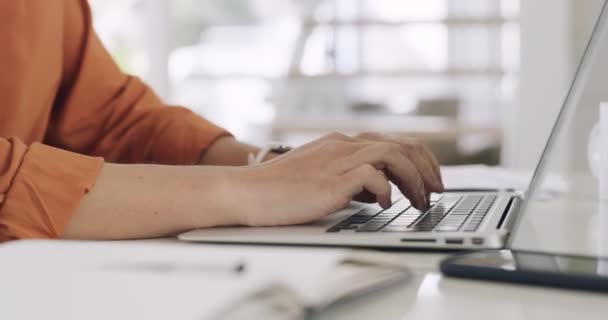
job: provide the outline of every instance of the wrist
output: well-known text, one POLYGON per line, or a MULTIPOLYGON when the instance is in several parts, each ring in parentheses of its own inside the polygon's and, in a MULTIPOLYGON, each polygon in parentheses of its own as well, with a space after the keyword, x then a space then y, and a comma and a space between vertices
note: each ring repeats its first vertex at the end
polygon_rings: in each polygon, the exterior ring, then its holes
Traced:
POLYGON ((226 136, 220 138, 213 143, 202 153, 199 164, 213 166, 242 166, 247 165, 247 158, 250 153, 255 153, 259 152, 259 148, 237 141, 233 136, 226 136))
POLYGON ((226 185, 229 192, 229 197, 232 201, 228 204, 227 212, 230 212, 230 216, 236 225, 247 226, 256 226, 255 217, 263 216, 266 210, 269 210, 268 203, 270 193, 268 181, 273 181, 269 174, 269 170, 266 170, 266 166, 256 166, 254 167, 240 167, 238 171, 234 171, 230 178, 226 180, 226 185), (238 202, 233 200, 238 198, 238 202))
POLYGON ((217 227, 241 225, 243 211, 247 206, 243 207, 239 196, 242 192, 241 182, 243 174, 242 171, 247 167, 230 167, 208 166, 197 169, 205 173, 201 175, 194 175, 193 188, 194 193, 190 194, 188 197, 196 199, 191 218, 191 222, 194 228, 200 228, 217 227))
POLYGON ((248 157, 248 165, 252 166, 261 164, 290 151, 293 148, 282 145, 282 144, 273 143, 267 145, 260 150, 256 153, 250 153, 248 157))

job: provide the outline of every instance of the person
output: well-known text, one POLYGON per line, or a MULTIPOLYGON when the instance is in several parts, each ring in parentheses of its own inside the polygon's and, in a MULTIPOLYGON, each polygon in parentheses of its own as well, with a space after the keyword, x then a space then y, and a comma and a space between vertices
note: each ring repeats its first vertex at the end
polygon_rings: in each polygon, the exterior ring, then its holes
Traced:
POLYGON ((0 241, 29 238, 102 239, 130 239, 166 236, 190 229, 231 225, 254 226, 276 226, 311 222, 346 206, 352 200, 377 202, 385 208, 391 206, 389 181, 393 181, 417 208, 428 206, 429 193, 443 191, 440 171, 436 159, 427 148, 414 139, 367 133, 352 137, 336 133, 328 135, 281 155, 269 154, 260 165, 246 166, 248 155, 259 153, 259 148, 239 142, 225 130, 181 107, 165 105, 140 79, 121 73, 93 30, 91 12, 86 0, 24 1, 0 1, 0 181, 0 241))

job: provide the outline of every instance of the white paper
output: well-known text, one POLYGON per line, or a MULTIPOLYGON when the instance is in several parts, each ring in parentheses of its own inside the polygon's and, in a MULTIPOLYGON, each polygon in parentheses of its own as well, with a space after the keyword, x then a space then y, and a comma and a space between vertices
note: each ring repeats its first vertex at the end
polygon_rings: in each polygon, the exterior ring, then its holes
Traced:
POLYGON ((214 246, 195 244, 164 244, 121 242, 82 242, 26 241, 0 245, 0 305, 2 319, 204 319, 223 307, 276 280, 284 281, 298 287, 306 286, 300 281, 309 281, 311 274, 319 273, 343 258, 348 251, 295 248, 214 246), (187 266, 212 262, 214 266, 229 265, 239 261, 245 262, 246 268, 243 274, 239 275, 228 272, 193 271, 189 267, 166 272, 132 266, 167 264, 187 266))

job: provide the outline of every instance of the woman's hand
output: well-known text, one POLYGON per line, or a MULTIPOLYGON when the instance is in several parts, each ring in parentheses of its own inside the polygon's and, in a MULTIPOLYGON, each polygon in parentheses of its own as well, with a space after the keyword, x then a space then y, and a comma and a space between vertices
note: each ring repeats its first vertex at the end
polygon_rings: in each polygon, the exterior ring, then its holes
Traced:
POLYGON ((434 156, 421 144, 413 139, 399 138, 367 132, 354 138, 339 134, 331 134, 287 153, 261 165, 243 170, 237 182, 235 198, 242 204, 247 204, 243 211, 237 215, 239 222, 244 225, 255 226, 270 226, 306 223, 317 220, 346 206, 353 199, 378 202, 383 208, 391 207, 391 187, 388 181, 392 181, 417 209, 428 208, 430 192, 442 192, 443 188, 438 164, 434 156))

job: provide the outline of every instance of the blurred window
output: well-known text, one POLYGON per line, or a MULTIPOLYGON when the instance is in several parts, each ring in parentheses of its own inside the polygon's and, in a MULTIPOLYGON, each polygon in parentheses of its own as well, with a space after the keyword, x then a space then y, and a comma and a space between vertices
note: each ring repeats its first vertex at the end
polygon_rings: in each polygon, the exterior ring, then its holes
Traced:
MULTIPOLYGON (((168 101, 184 105, 231 130, 240 137, 255 142, 280 137, 296 122, 305 133, 344 128, 353 130, 381 130, 399 115, 422 116, 429 115, 455 118, 459 127, 472 126, 501 130, 501 113, 515 100, 519 62, 519 0, 304 0, 91 0, 94 11, 96 28, 102 39, 125 71, 142 76, 168 101), (365 120, 380 116, 376 122, 365 120)), ((485 139, 470 140, 473 148, 485 139)))

